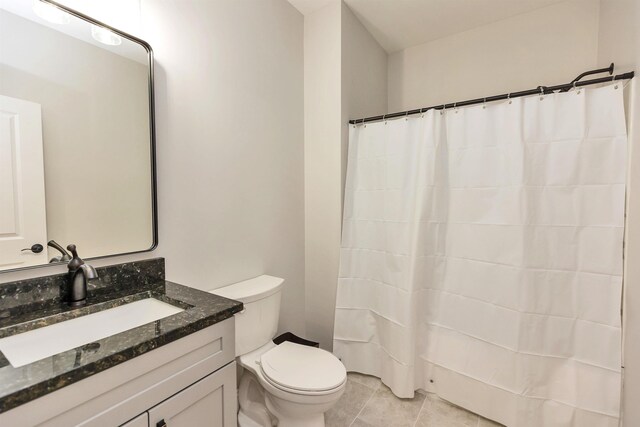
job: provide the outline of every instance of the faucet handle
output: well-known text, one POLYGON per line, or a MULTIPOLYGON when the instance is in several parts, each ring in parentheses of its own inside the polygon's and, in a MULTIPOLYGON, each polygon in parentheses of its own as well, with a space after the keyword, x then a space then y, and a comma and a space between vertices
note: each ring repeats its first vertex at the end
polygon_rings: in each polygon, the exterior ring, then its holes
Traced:
POLYGON ((69 250, 72 254, 74 258, 78 256, 75 244, 70 244, 67 246, 67 250, 69 250))
POLYGON ((73 257, 69 262, 68 265, 68 269, 71 271, 77 270, 80 266, 84 264, 84 261, 78 256, 75 244, 70 244, 67 246, 67 250, 68 250, 72 253, 73 257))

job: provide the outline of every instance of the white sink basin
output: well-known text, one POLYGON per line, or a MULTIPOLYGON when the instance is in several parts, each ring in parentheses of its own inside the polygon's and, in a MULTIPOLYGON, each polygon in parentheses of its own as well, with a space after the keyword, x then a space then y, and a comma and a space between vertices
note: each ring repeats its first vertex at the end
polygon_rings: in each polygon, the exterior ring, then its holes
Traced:
POLYGON ((110 309, 76 318, 19 334, 0 339, 0 350, 9 361, 13 367, 20 367, 54 355, 134 328, 173 315, 184 310, 152 298, 147 298, 110 309))

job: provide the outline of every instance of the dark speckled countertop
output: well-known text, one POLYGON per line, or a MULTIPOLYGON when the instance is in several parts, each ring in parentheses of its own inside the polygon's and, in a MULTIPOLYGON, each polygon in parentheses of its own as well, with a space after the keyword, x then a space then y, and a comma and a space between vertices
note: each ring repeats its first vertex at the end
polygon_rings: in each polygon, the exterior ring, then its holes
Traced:
POLYGON ((62 300, 62 288, 67 275, 58 275, 15 282, 0 284, 0 338, 43 327, 69 319, 101 311, 135 301, 151 297, 184 309, 179 313, 156 321, 35 362, 15 369, 0 352, 0 413, 52 392, 226 319, 242 310, 242 303, 164 280, 164 258, 143 261, 98 268, 99 278, 90 282, 86 306, 78 308, 69 308, 62 300))

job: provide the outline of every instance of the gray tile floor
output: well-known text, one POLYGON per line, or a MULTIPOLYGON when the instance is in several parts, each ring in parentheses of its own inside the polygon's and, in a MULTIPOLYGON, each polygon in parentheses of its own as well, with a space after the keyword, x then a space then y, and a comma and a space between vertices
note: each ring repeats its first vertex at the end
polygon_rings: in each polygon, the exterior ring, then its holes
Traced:
POLYGON ((345 392, 338 403, 329 411, 325 415, 326 427, 499 427, 500 425, 449 403, 430 393, 417 393, 413 399, 399 399, 377 378, 356 373, 349 373, 345 392))

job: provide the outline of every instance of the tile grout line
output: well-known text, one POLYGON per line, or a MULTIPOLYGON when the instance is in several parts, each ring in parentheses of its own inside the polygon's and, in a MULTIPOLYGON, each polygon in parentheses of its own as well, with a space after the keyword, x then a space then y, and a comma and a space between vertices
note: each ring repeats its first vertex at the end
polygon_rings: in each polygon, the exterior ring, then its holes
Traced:
POLYGON ((425 391, 425 397, 419 411, 415 421, 414 422, 412 426, 412 427, 416 427, 417 423, 419 419, 425 404, 427 400, 427 395, 425 391))
POLYGON ((357 420, 359 416, 378 390, 380 387, 382 383, 381 379, 379 379, 379 383, 378 385, 373 391, 371 395, 367 401, 365 403, 349 425, 349 427, 351 427, 356 420, 357 420))

